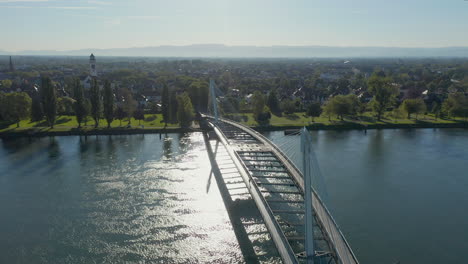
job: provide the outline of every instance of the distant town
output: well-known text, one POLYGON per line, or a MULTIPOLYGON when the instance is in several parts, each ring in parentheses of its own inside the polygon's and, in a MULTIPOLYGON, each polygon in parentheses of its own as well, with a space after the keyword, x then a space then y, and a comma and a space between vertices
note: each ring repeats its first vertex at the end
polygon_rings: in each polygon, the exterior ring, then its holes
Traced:
POLYGON ((94 127, 104 126, 99 123, 108 120, 108 128, 115 125, 122 126, 122 120, 126 120, 130 126, 144 123, 147 127, 176 126, 190 127, 196 113, 209 111, 209 80, 213 79, 218 87, 217 100, 224 115, 252 126, 305 125, 316 123, 337 123, 346 121, 370 124, 384 121, 401 123, 418 121, 435 122, 439 119, 454 122, 464 121, 468 115, 468 60, 447 58, 377 59, 226 59, 195 58, 191 59, 128 57, 100 57, 92 53, 89 57, 0 56, 0 99, 2 103, 0 110, 2 129, 21 127, 21 120, 32 120, 25 127, 51 127, 55 124, 67 123, 68 127, 86 125, 88 121, 94 119, 94 127), (57 117, 48 118, 45 89, 49 82, 54 91, 49 96, 57 97, 51 102, 56 105, 51 109, 57 117), (78 113, 78 100, 82 100, 82 113, 78 113), (56 122, 62 116, 69 116, 66 122, 56 122), (106 99, 106 84, 108 90, 106 99))

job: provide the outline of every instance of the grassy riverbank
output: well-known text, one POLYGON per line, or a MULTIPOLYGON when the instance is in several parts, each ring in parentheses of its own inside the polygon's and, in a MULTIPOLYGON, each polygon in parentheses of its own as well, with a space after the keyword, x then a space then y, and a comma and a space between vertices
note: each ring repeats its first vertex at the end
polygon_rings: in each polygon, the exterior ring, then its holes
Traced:
MULTIPOLYGON (((437 119, 431 115, 421 115, 418 119, 392 118, 388 115, 380 121, 376 120, 371 113, 367 113, 355 119, 345 118, 343 121, 336 118, 321 117, 315 118, 313 123, 311 118, 302 113, 296 113, 289 115, 277 116, 273 114, 269 124, 263 125, 259 125, 254 119, 252 114, 248 113, 244 114, 237 114, 233 117, 246 125, 257 128, 259 130, 279 130, 291 128, 298 128, 306 126, 312 129, 352 129, 395 128, 436 128, 440 127, 455 128, 468 127, 468 122, 460 118, 450 119, 437 119)), ((161 114, 151 114, 145 116, 145 120, 138 121, 132 118, 128 126, 128 120, 123 121, 115 120, 111 123, 111 128, 107 128, 107 124, 105 120, 101 120, 98 128, 94 128, 94 121, 89 118, 86 124, 78 129, 78 124, 74 116, 62 116, 58 118, 54 128, 49 128, 44 121, 36 122, 32 122, 28 120, 24 120, 20 122, 20 127, 16 127, 16 124, 12 124, 0 126, 0 136, 37 136, 60 135, 94 135, 117 134, 133 134, 167 132, 173 132, 192 131, 189 129, 181 129, 177 123, 169 124, 165 129, 161 114)))
POLYGON ((415 128, 419 127, 423 128, 430 127, 468 127, 468 122, 461 118, 445 119, 436 118, 432 115, 420 115, 418 119, 414 118, 409 119, 405 118, 394 118, 387 114, 380 122, 369 112, 361 116, 353 119, 349 118, 345 118, 341 120, 335 117, 331 118, 325 117, 323 116, 315 118, 313 122, 311 118, 306 116, 305 113, 296 113, 289 115, 278 116, 272 115, 269 124, 261 126, 256 122, 251 113, 241 114, 236 114, 234 118, 244 124, 253 127, 258 127, 261 129, 281 129, 307 126, 312 129, 345 129, 378 128, 415 128))
POLYGON ((148 115, 145 115, 145 120, 138 121, 133 118, 130 121, 130 127, 127 119, 121 122, 118 120, 114 120, 111 124, 111 128, 107 128, 107 123, 104 119, 100 120, 98 129, 94 127, 94 121, 90 118, 79 128, 75 116, 60 116, 57 120, 54 128, 47 127, 46 121, 33 122, 26 120, 22 120, 18 128, 16 124, 12 124, 0 126, 0 135, 7 136, 25 136, 32 135, 36 136, 57 135, 84 135, 107 134, 128 134, 151 133, 155 133, 163 131, 172 132, 182 131, 178 123, 170 124, 165 128, 165 124, 161 122, 162 118, 162 114, 152 114, 148 115))

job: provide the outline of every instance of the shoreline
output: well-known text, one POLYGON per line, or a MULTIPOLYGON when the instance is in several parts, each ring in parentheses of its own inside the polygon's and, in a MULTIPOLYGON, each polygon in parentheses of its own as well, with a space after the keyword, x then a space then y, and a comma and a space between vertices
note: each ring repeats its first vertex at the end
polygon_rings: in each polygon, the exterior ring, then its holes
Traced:
MULTIPOLYGON (((37 128, 31 129, 27 129, 20 131, 14 131, 0 132, 0 138, 3 139, 27 137, 41 137, 64 136, 82 136, 105 135, 124 135, 147 134, 175 133, 199 132, 203 130, 199 128, 173 128, 157 128, 153 129, 129 128, 110 128, 112 129, 102 128, 85 130, 74 128, 62 131, 37 131, 37 128)), ((310 130, 335 130, 339 131, 350 130, 386 129, 411 129, 434 128, 468 128, 468 122, 452 123, 430 123, 420 122, 422 123, 410 124, 397 124, 393 123, 385 124, 376 124, 364 125, 356 123, 330 125, 319 123, 306 126, 310 130)), ((276 131, 282 131, 292 129, 299 129, 303 127, 294 125, 288 126, 277 126, 272 125, 268 126, 254 126, 252 128, 259 132, 276 131)))
POLYGON ((197 132, 202 130, 195 128, 162 128, 152 129, 130 128, 110 128, 112 129, 102 128, 86 130, 74 128, 73 129, 62 131, 34 131, 37 129, 26 129, 22 131, 0 132, 0 138, 5 139, 27 137, 42 137, 65 136, 79 136, 120 135, 154 134, 179 133, 197 132))
MULTIPOLYGON (((422 123, 404 124, 397 124, 393 123, 385 124, 376 124, 364 125, 356 123, 341 124, 331 125, 325 125, 321 123, 314 124, 306 126, 307 129, 312 130, 339 130, 337 131, 346 130, 357 130, 380 129, 406 129, 439 128, 468 128, 468 122, 452 123, 428 123, 420 122, 422 123)), ((257 126, 258 127, 253 127, 255 130, 263 132, 264 131, 279 131, 291 129, 299 129, 305 126, 257 126)))

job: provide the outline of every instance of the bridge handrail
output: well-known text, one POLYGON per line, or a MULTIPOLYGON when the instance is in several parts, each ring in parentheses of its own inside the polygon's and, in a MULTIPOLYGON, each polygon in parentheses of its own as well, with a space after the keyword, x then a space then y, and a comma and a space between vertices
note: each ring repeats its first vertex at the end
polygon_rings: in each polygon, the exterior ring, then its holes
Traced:
MULTIPOLYGON (((294 162, 293 162, 284 154, 282 150, 277 147, 274 143, 260 133, 249 127, 243 124, 223 118, 217 118, 220 120, 235 126, 242 127, 247 130, 251 132, 256 136, 264 141, 268 143, 276 150, 277 150, 280 155, 289 162, 299 175, 303 178, 303 174, 297 167, 294 162)), ((342 231, 330 212, 319 196, 315 189, 311 186, 312 190, 320 205, 326 213, 328 218, 330 219, 337 230, 341 239, 342 239, 345 244, 355 263, 359 263, 357 259, 348 242, 342 232, 342 231)), ((211 116, 207 115, 208 117, 212 118, 211 116)), ((335 246, 334 242, 332 246, 335 246)), ((323 221, 321 218, 322 223, 323 225, 323 221)), ((336 249, 335 247, 335 252, 337 252, 336 249)), ((327 234, 330 236, 332 234, 327 234)))
POLYGON ((261 194, 258 184, 250 179, 248 175, 248 169, 243 162, 240 162, 240 158, 238 154, 230 148, 229 144, 222 130, 215 124, 211 124, 215 132, 218 136, 223 145, 225 145, 228 153, 233 159, 233 161, 245 183, 247 188, 249 191, 258 208, 260 213, 264 219, 264 223, 269 231, 271 236, 284 263, 291 264, 299 263, 292 249, 274 216, 269 205, 261 194))

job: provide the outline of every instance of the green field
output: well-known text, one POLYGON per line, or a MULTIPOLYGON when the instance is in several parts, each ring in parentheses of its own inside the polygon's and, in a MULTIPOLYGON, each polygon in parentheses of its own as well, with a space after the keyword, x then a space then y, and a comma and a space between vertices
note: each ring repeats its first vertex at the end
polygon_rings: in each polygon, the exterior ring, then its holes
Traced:
MULTIPOLYGON (((377 121, 371 112, 367 112, 363 115, 355 118, 345 118, 341 120, 335 117, 330 118, 323 116, 314 119, 314 122, 302 112, 298 112, 290 115, 284 115, 280 116, 272 115, 270 122, 266 125, 281 127, 287 127, 294 126, 298 127, 315 125, 332 126, 338 126, 357 125, 357 124, 370 126, 373 125, 393 126, 401 125, 438 124, 455 124, 464 123, 463 118, 440 119, 436 119, 432 114, 424 115, 419 115, 417 119, 413 118, 409 119, 403 118, 395 118, 391 117, 390 113, 387 113, 381 121, 377 121)), ((241 123, 250 126, 259 126, 250 112, 245 114, 235 114, 236 118, 241 118, 241 123)))
MULTIPOLYGON (((314 119, 314 122, 302 112, 280 116, 272 115, 269 123, 262 126, 279 127, 295 127, 310 126, 336 128, 354 128, 358 125, 374 126, 389 127, 399 127, 407 125, 423 126, 427 127, 441 125, 449 125, 466 124, 463 118, 443 119, 437 119, 432 115, 420 115, 417 119, 413 118, 409 119, 403 118, 392 118, 390 113, 387 113, 381 121, 377 121, 373 114, 369 112, 359 117, 353 118, 346 118, 342 121, 335 117, 329 119, 328 117, 322 116, 314 119)), ((11 132, 22 132, 32 130, 36 132, 59 132, 75 130, 78 126, 75 116, 61 116, 57 118, 56 124, 53 129, 49 128, 44 121, 36 122, 32 122, 28 120, 21 120, 19 129, 13 124, 0 126, 0 133, 11 132)), ((164 125, 161 114, 146 114, 144 119, 140 122, 132 118, 131 121, 131 127, 128 127, 128 120, 119 121, 115 119, 111 124, 111 129, 115 130, 136 129, 163 129, 164 125)), ((240 119, 243 124, 254 127, 260 126, 254 119, 251 113, 237 114, 233 115, 236 119, 240 119)), ((95 130, 94 125, 94 121, 89 117, 86 125, 82 124, 81 131, 89 132, 95 130)), ((99 125, 98 130, 107 130, 107 122, 101 118, 99 125)), ((168 124, 167 128, 172 129, 180 127, 176 122, 175 124, 168 124)))
MULTIPOLYGON (((29 120, 22 120, 18 129, 16 124, 14 124, 0 128, 0 132, 19 132, 33 129, 36 131, 47 131, 51 132, 60 131, 68 131, 77 128, 78 124, 75 116, 61 116, 57 118, 56 123, 53 129, 47 127, 46 121, 32 122, 29 120)), ((162 123, 162 114, 145 114, 145 120, 139 121, 132 118, 131 121, 131 128, 150 129, 160 129, 164 128, 164 123, 162 123)), ((118 120, 114 120, 111 124, 111 128, 116 129, 125 129, 128 125, 128 120, 126 119, 121 122, 118 120)), ((87 131, 94 130, 94 120, 88 117, 86 124, 82 124, 82 130, 87 131)), ((99 123, 99 129, 107 129, 107 122, 102 118, 99 123)), ((168 124, 167 128, 179 128, 179 126, 176 122, 175 124, 168 124)))

